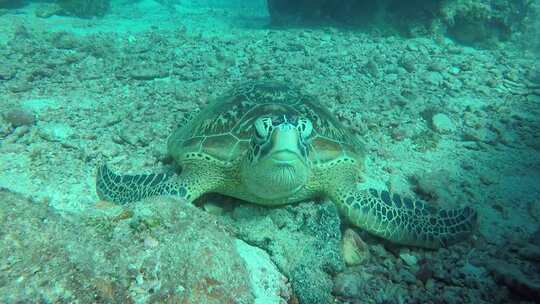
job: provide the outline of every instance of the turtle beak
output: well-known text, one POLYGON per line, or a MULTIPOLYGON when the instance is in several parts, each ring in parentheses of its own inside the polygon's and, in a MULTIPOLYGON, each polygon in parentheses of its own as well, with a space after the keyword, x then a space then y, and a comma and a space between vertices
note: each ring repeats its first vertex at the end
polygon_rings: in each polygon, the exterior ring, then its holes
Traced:
POLYGON ((282 124, 274 130, 271 140, 272 145, 272 149, 269 154, 273 160, 279 163, 291 163, 297 161, 301 159, 301 154, 298 148, 299 141, 299 137, 298 133, 296 129, 293 125, 289 124, 282 124))

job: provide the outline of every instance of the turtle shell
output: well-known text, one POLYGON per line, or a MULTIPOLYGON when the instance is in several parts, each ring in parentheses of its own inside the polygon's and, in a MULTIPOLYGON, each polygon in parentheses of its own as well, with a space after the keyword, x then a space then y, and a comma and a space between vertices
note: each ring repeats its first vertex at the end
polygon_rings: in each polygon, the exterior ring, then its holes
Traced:
POLYGON ((227 163, 232 163, 240 157, 248 149, 253 130, 255 120, 260 116, 281 117, 305 117, 311 120, 313 127, 310 157, 313 163, 321 163, 328 162, 345 155, 358 159, 363 157, 362 143, 349 131, 320 103, 314 97, 302 94, 300 90, 280 82, 253 82, 240 85, 212 102, 208 107, 204 109, 186 125, 180 126, 170 135, 168 142, 168 149, 171 156, 180 164, 187 153, 199 153, 203 156, 207 155, 227 163))

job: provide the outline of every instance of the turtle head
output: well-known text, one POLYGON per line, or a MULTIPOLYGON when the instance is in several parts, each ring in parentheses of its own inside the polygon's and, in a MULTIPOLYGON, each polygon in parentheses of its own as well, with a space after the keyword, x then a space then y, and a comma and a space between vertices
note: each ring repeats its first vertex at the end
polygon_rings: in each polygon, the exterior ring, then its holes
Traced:
POLYGON ((252 194, 264 199, 273 200, 288 197, 304 187, 307 181, 310 170, 310 162, 308 161, 309 143, 313 129, 311 121, 305 118, 296 118, 283 116, 269 117, 265 116, 257 118, 254 123, 250 146, 245 162, 242 168, 242 180, 252 194))

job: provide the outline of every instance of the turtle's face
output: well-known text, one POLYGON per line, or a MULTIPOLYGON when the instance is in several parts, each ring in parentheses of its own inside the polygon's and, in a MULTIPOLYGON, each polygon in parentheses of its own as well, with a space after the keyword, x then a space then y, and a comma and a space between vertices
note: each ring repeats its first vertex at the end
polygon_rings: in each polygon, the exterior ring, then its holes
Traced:
POLYGON ((313 130, 312 123, 307 119, 282 116, 280 117, 260 117, 255 121, 250 146, 245 164, 242 168, 242 179, 251 193, 261 198, 270 200, 288 197, 298 191, 306 184, 310 170, 308 156, 310 149, 309 139, 313 130))

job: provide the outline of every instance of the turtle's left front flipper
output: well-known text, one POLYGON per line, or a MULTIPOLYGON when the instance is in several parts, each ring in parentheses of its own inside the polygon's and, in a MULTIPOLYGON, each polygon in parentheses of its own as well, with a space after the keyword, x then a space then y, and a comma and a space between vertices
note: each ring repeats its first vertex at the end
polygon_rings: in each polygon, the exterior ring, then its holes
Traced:
POLYGON ((457 209, 441 210, 430 206, 425 202, 404 197, 384 191, 372 189, 361 190, 351 189, 347 190, 339 189, 332 196, 342 214, 348 218, 351 223, 371 233, 393 242, 401 244, 431 248, 437 248, 447 246, 464 240, 473 233, 477 225, 477 214, 475 210, 469 207, 457 209))

